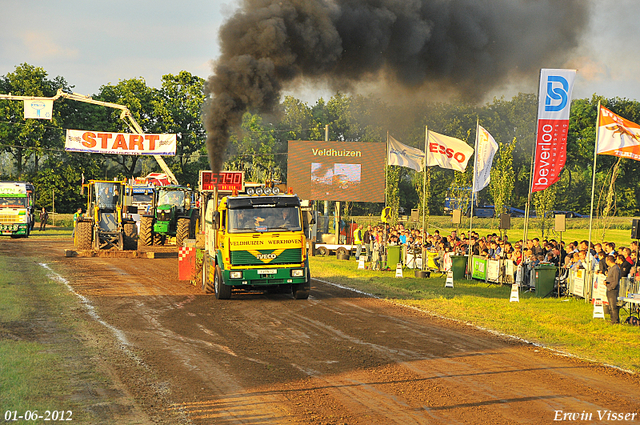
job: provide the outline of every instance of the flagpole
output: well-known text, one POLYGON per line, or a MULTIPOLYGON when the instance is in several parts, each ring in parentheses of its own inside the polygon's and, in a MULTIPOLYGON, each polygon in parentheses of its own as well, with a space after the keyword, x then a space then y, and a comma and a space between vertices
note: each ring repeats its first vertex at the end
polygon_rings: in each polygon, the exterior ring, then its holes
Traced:
POLYGON ((425 126, 425 151, 423 173, 423 217, 422 221, 423 235, 423 246, 426 241, 426 230, 425 226, 426 210, 426 185, 427 163, 426 159, 427 157, 428 131, 428 126, 425 126))
POLYGON ((474 212, 474 199, 476 184, 477 163, 478 159, 479 124, 479 117, 477 117, 476 134, 475 142, 474 147, 474 160, 473 175, 471 193, 470 219, 469 228, 469 232, 467 236, 467 275, 467 279, 471 279, 472 269, 473 246, 471 244, 472 221, 474 212))
MULTIPOLYGON (((598 104, 597 119, 595 129, 596 127, 596 134, 594 150, 594 156, 592 178, 592 186, 591 199, 590 212, 589 229, 589 233, 588 238, 589 244, 587 248, 589 254, 591 250, 592 226, 593 219, 594 199, 595 192, 596 170, 597 156, 599 141, 599 128, 600 118, 601 102, 599 99, 598 104)), ((588 264, 589 266, 588 273, 592 273, 592 265, 591 263, 593 255, 587 257, 589 258, 588 264)))
POLYGON ((477 118, 476 135, 474 147, 474 160, 473 175, 471 193, 470 221, 469 228, 469 235, 472 230, 472 222, 474 210, 474 199, 476 183, 477 163, 478 155, 479 119, 479 117, 477 118))
POLYGON ((539 111, 540 94, 539 91, 540 83, 542 76, 542 69, 540 69, 538 85, 538 89, 537 104, 538 110, 536 116, 536 129, 534 138, 534 142, 532 150, 532 157, 530 173, 529 191, 526 208, 525 209, 525 220, 523 228, 523 247, 525 247, 527 242, 528 228, 529 221, 530 215, 530 209, 532 197, 533 176, 534 170, 538 131, 539 111))
POLYGON ((388 176, 389 156, 389 131, 387 131, 386 145, 387 159, 385 165, 385 209, 387 206, 387 192, 388 180, 388 176))

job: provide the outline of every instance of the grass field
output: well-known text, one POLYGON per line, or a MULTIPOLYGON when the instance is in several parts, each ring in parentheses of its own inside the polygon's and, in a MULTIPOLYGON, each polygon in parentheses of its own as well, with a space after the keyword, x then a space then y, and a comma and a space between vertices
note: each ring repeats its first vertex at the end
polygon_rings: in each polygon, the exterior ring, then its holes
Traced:
POLYGON ((86 417, 77 404, 72 401, 72 380, 67 359, 79 353, 69 351, 70 345, 66 346, 62 342, 73 338, 73 320, 64 315, 68 310, 76 308, 76 302, 57 285, 53 284, 45 277, 44 269, 33 267, 29 272, 28 279, 24 271, 12 264, 10 257, 0 257, 0 308, 0 404, 3 408, 2 413, 6 410, 16 411, 22 414, 26 411, 38 411, 40 415, 45 415, 45 411, 74 411, 76 421, 86 417))
MULTIPOLYGON (((444 317, 469 322, 480 327, 511 335, 583 358, 619 367, 640 373, 640 328, 627 325, 610 325, 608 319, 592 319, 593 306, 583 300, 570 298, 559 299, 555 298, 541 299, 529 292, 521 293, 519 302, 509 302, 511 287, 464 280, 456 281, 453 289, 444 287, 445 278, 416 279, 412 270, 405 270, 403 278, 395 278, 395 271, 380 271, 358 270, 356 261, 338 260, 334 257, 311 257, 311 269, 313 277, 357 289, 397 303, 411 306, 444 317)), ((629 315, 621 309, 621 318, 625 319, 629 315)))

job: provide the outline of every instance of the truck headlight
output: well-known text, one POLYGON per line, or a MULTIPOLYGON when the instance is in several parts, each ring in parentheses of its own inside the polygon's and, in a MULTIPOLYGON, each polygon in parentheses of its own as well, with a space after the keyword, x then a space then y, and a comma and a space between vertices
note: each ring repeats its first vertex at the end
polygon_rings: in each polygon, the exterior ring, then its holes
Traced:
POLYGON ((294 277, 303 277, 304 275, 304 270, 302 269, 295 269, 291 270, 291 276, 294 277))
POLYGON ((233 279, 241 279, 242 277, 242 271, 230 271, 230 278, 233 279))

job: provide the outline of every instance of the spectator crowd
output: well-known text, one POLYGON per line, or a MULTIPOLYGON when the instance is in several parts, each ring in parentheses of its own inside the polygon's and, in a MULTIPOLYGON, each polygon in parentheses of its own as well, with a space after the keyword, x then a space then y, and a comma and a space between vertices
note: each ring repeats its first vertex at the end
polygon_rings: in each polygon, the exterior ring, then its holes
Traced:
POLYGON ((407 229, 401 224, 393 226, 388 225, 367 226, 366 231, 361 224, 354 233, 354 241, 358 246, 356 257, 360 256, 362 252, 369 256, 371 261, 376 262, 382 258, 385 246, 406 246, 408 252, 422 252, 422 248, 437 253, 436 259, 438 266, 447 253, 454 255, 467 255, 470 251, 473 255, 493 259, 511 260, 515 266, 525 266, 530 270, 542 263, 552 264, 561 269, 575 270, 591 268, 595 273, 606 274, 608 270, 607 257, 621 268, 621 278, 634 274, 638 264, 637 254, 638 250, 637 242, 633 241, 627 246, 617 247, 614 242, 590 243, 586 240, 567 242, 550 239, 541 241, 537 238, 511 243, 506 235, 501 236, 494 233, 481 236, 475 231, 458 235, 454 229, 449 235, 441 235, 439 230, 427 234, 421 229, 407 229))

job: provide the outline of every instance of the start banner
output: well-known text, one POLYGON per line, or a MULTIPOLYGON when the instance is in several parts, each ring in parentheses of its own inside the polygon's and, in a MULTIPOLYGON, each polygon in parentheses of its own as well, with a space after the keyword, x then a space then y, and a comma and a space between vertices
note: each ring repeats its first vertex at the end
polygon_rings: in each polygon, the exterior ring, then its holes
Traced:
POLYGON ((531 191, 535 192, 543 190, 557 182, 566 160, 566 148, 572 93, 576 70, 564 69, 542 69, 540 81, 537 130, 534 171, 532 187, 531 191))
POLYGON ((172 156, 176 154, 176 148, 177 140, 175 134, 144 134, 118 133, 76 130, 66 130, 65 150, 67 151, 109 154, 132 155, 155 155, 172 156))

